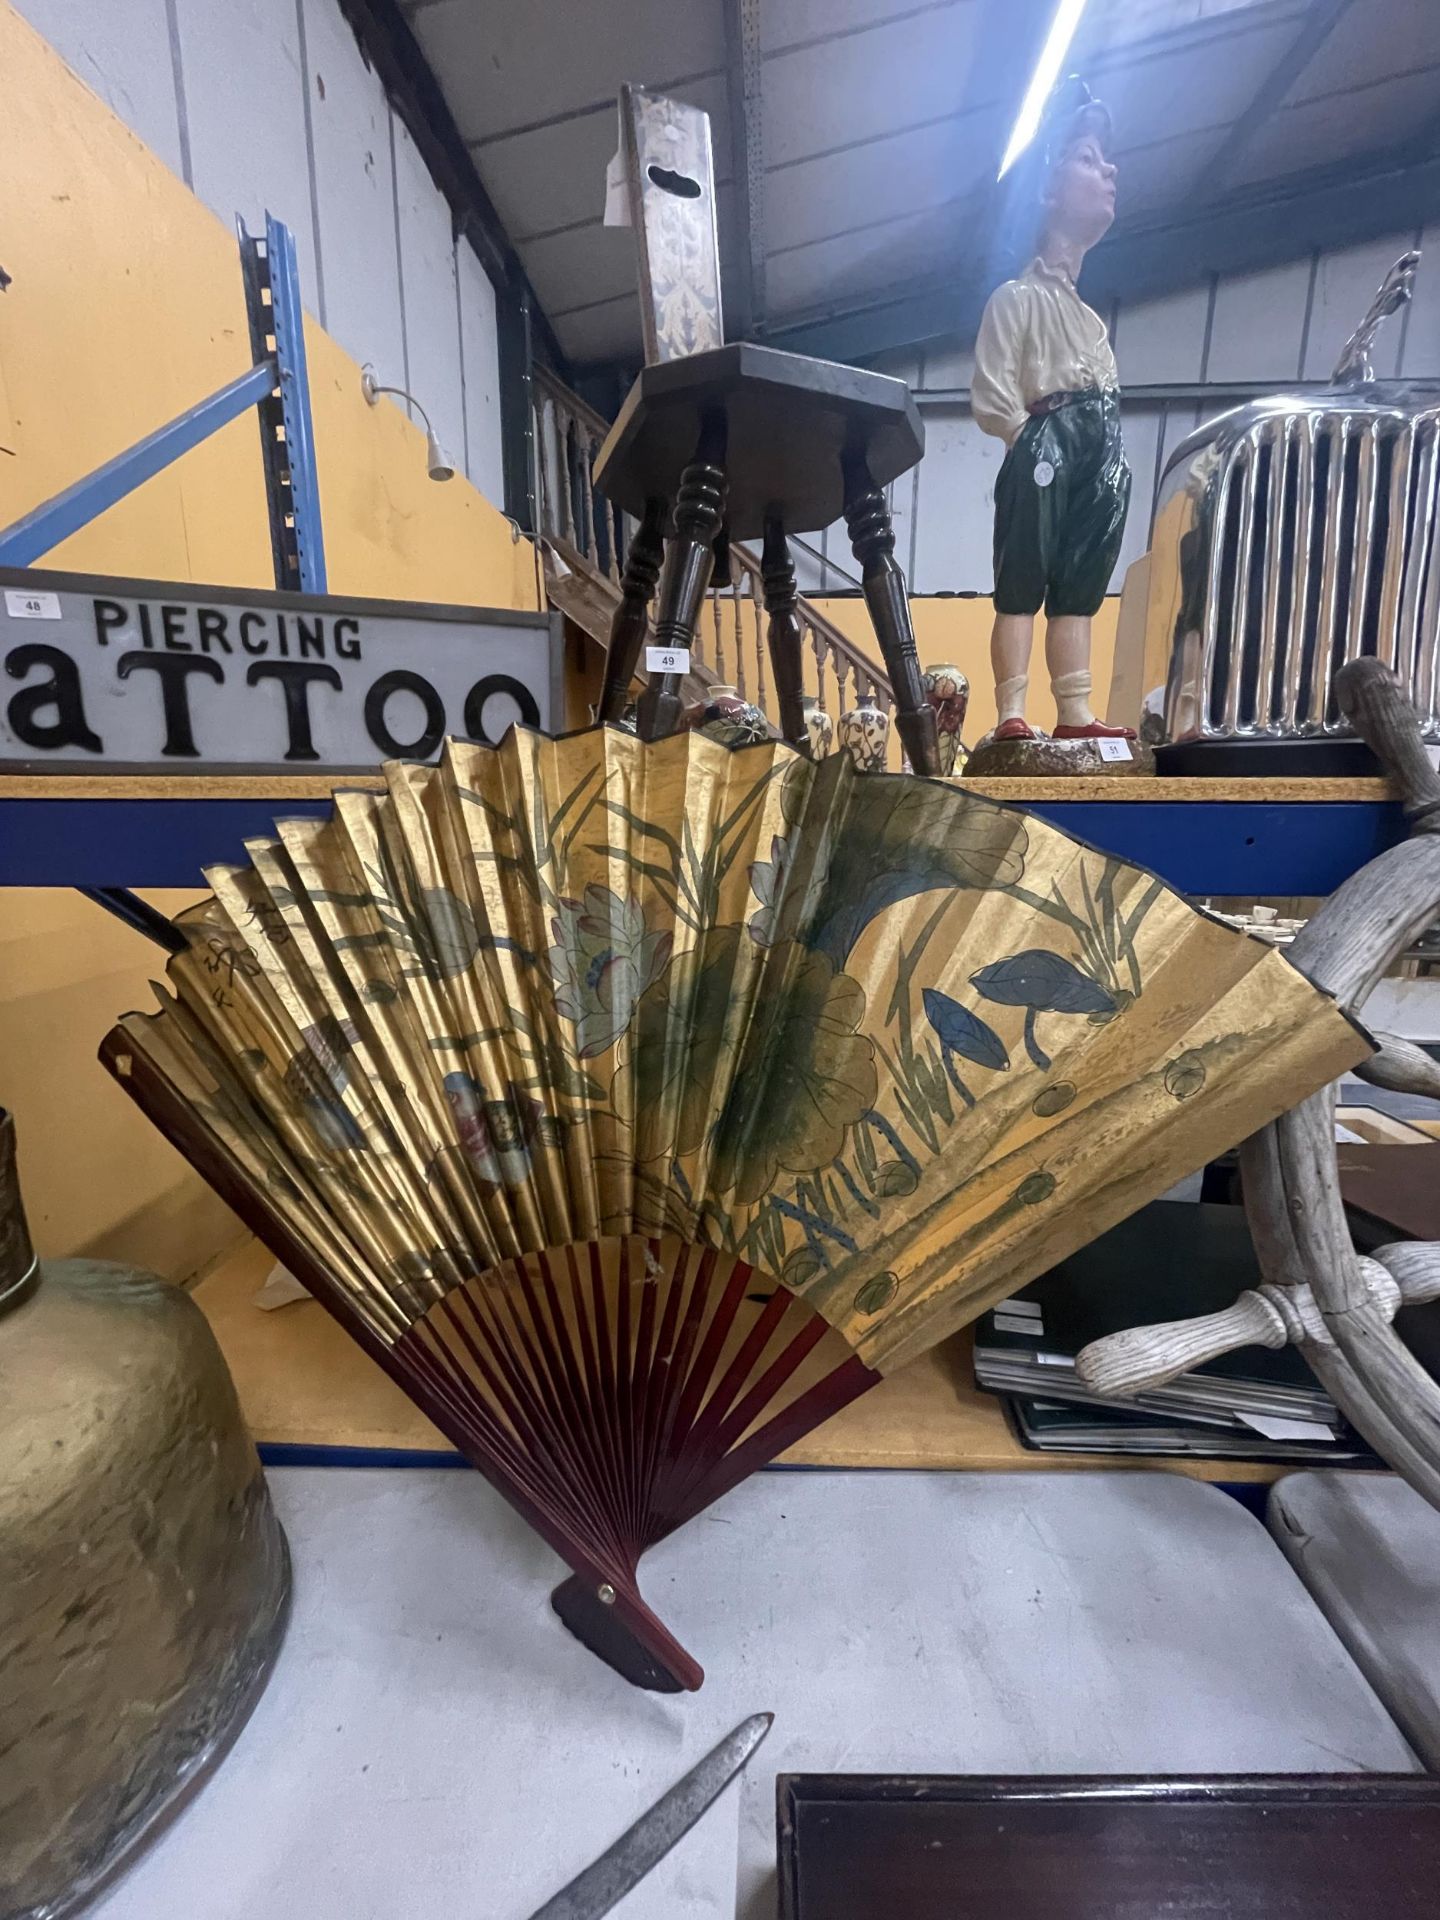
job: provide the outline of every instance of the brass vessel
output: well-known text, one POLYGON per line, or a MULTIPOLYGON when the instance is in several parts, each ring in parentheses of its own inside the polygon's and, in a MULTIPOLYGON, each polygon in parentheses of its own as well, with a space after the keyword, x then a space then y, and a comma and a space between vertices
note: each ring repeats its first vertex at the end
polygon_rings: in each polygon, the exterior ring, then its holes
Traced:
POLYGON ((290 1580, 287 1548, 226 1367, 204 1317, 182 1291, 136 1268, 84 1259, 36 1263, 19 1197, 13 1119, 0 1114, 0 1920, 54 1920, 77 1911, 125 1863, 223 1755, 262 1690, 284 1635, 290 1580))

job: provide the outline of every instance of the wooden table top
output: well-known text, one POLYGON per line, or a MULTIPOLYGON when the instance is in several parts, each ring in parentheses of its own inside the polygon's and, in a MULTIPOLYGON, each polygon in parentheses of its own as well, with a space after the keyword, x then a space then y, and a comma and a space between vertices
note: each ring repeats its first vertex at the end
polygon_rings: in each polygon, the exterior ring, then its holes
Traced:
MULTIPOLYGON (((452 1450, 423 1414, 315 1302, 307 1300, 266 1312, 253 1304, 274 1259, 258 1242, 249 1238, 218 1260, 191 1289, 225 1352, 252 1436, 262 1444, 422 1453, 452 1450)), ((1028 1451, 1012 1436, 997 1400, 973 1385, 968 1331, 943 1344, 864 1395, 781 1457, 787 1466, 1007 1471, 1153 1467, 1207 1480, 1269 1482, 1284 1469, 1245 1462, 1048 1455, 1028 1451)))
MULTIPOLYGON (((1143 803, 1330 803, 1383 802, 1396 798, 1389 782, 1381 778, 1165 778, 1157 776, 1090 776, 1073 778, 960 780, 960 784, 981 795, 1017 803, 1065 801, 1143 803)), ((325 798, 337 788, 379 789, 384 783, 380 772, 280 774, 206 772, 123 774, 59 772, 0 774, 0 799, 301 799, 325 798)))

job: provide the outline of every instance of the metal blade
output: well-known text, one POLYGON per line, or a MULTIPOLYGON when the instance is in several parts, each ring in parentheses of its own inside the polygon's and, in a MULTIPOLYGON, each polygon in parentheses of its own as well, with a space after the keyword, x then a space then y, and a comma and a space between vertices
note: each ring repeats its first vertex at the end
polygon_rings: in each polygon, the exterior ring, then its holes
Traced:
POLYGON ((601 1920, 689 1830, 748 1761, 773 1724, 773 1713, 760 1713, 745 1720, 694 1767, 597 1860, 531 1916, 531 1920, 601 1920))

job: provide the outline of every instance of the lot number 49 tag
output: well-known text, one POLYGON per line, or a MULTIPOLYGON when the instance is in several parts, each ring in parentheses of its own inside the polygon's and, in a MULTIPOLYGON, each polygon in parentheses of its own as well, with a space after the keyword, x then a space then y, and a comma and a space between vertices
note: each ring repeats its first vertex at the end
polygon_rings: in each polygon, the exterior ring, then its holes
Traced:
POLYGON ((648 645, 646 649, 646 670, 650 672, 686 674, 690 669, 690 650, 648 645))

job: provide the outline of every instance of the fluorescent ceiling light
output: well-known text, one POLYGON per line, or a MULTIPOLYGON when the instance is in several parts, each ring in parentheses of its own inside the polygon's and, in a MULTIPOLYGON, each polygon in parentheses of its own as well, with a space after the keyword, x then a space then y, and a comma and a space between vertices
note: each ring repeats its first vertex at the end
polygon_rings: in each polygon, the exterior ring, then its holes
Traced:
POLYGON ((1088 0, 1060 0, 1034 71, 997 176, 1001 179, 1034 138, 1047 102, 1055 86, 1088 0))

